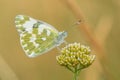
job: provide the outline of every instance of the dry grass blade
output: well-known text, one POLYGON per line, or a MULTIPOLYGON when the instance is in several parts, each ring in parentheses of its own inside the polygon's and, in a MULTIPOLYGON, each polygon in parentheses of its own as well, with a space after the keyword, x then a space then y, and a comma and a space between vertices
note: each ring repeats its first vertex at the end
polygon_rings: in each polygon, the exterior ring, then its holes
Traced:
POLYGON ((67 7, 72 11, 76 18, 79 18, 81 21, 81 23, 78 28, 80 29, 85 36, 87 41, 89 41, 93 47, 94 47, 95 51, 99 52, 101 54, 96 54, 100 56, 99 57, 103 60, 102 58, 105 57, 104 52, 104 48, 103 50, 102 46, 97 40, 94 36, 92 32, 92 31, 88 25, 85 21, 84 15, 82 14, 79 7, 75 1, 76 0, 64 0, 66 1, 62 0, 65 4, 66 2, 67 7))
POLYGON ((109 34, 112 28, 113 20, 114 19, 109 16, 102 16, 98 23, 97 29, 96 27, 94 34, 95 34, 96 40, 97 38, 99 42, 100 42, 103 46, 105 42, 107 37, 109 34), (105 34, 102 34, 103 33, 105 34))
MULTIPOLYGON (((105 71, 104 72, 104 73, 109 80, 113 80, 111 76, 110 76, 108 71, 105 66, 106 62, 106 58, 105 51, 103 47, 100 43, 96 38, 97 37, 94 37, 93 33, 91 32, 93 32, 85 21, 85 18, 83 14, 82 14, 80 9, 75 0, 62 0, 65 5, 67 5, 68 8, 72 11, 76 18, 79 18, 81 20, 81 24, 80 24, 79 28, 82 32, 86 38, 86 39, 91 45, 96 52, 98 54, 96 54, 99 60, 99 61, 96 62, 99 63, 100 61, 100 66, 98 67, 101 67, 102 71, 101 72, 105 71)), ((98 74, 96 73, 95 73, 93 74, 98 74)))
POLYGON ((0 80, 19 80, 14 72, 8 65, 2 57, 0 55, 0 80))

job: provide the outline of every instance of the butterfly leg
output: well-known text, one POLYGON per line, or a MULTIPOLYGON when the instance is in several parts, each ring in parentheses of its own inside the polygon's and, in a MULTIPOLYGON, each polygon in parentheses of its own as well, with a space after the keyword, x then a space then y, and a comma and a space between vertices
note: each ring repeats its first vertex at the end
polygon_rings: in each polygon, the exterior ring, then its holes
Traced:
POLYGON ((64 42, 63 42, 66 46, 68 43, 68 42, 64 40, 64 42))
POLYGON ((60 51, 61 50, 59 46, 57 46, 57 49, 60 51))
POLYGON ((63 43, 65 44, 58 46, 57 45, 57 49, 60 51, 62 46, 64 46, 68 44, 68 42, 64 40, 63 43), (60 48, 60 46, 61 46, 61 47, 60 48))

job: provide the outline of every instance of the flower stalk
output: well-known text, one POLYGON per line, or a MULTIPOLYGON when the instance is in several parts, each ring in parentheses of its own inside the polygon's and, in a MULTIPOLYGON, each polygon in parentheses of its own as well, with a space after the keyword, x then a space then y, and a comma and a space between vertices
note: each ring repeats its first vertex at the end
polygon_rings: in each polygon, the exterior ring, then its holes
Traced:
POLYGON ((73 80, 78 80, 78 75, 79 77, 80 70, 75 72, 74 71, 74 75, 73 80))

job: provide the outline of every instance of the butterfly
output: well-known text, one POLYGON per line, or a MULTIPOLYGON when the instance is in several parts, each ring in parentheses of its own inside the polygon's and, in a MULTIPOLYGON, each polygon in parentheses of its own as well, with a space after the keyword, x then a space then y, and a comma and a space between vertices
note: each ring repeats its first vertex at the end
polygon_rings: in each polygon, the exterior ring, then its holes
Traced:
POLYGON ((67 32, 63 31, 64 32, 60 32, 57 30, 51 25, 43 21, 39 20, 37 20, 28 16, 22 15, 17 15, 15 18, 15 22, 16 28, 19 34, 20 38, 20 43, 25 53, 28 57, 35 57, 42 54, 46 53, 52 49, 60 45, 64 42, 66 41, 64 40, 67 36, 67 32))

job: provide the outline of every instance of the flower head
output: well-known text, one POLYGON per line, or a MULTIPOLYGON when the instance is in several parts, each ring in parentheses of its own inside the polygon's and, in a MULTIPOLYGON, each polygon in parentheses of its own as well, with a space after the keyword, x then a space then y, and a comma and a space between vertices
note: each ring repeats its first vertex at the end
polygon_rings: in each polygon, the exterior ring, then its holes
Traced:
POLYGON ((75 70, 80 70, 87 67, 91 65, 95 59, 95 55, 91 55, 91 53, 90 55, 91 51, 89 47, 81 44, 79 43, 71 43, 73 44, 69 44, 65 46, 65 47, 61 49, 61 54, 56 57, 58 63, 61 65, 66 67, 73 72, 77 71, 75 70))

